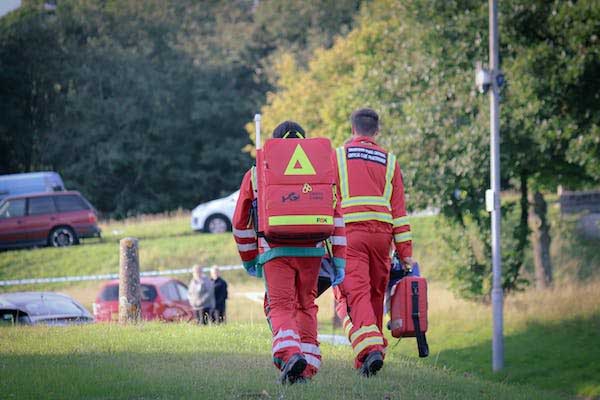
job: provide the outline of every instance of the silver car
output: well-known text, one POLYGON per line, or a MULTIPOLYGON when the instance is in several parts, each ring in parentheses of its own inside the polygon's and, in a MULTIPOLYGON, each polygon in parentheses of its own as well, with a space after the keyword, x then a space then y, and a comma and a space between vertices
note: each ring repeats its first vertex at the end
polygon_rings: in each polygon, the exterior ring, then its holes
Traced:
POLYGON ((13 325, 18 324, 33 325, 40 324, 60 326, 65 325, 80 324, 84 324, 93 322, 93 316, 80 304, 69 296, 62 294, 50 292, 16 292, 0 294, 0 324, 5 325, 13 325))

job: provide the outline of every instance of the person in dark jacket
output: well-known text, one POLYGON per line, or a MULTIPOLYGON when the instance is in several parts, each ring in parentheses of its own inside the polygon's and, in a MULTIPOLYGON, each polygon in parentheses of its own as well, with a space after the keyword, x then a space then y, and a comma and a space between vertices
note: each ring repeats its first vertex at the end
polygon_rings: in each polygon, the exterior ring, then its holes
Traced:
POLYGON ((212 313, 212 323, 222 323, 226 322, 226 301, 228 297, 227 282, 220 277, 220 271, 218 267, 214 266, 211 269, 211 277, 214 286, 215 306, 212 313))

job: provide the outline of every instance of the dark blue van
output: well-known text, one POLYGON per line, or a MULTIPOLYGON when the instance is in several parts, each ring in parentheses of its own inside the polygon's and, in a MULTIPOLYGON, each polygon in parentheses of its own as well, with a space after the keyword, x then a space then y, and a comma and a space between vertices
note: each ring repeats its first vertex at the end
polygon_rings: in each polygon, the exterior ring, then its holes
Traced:
POLYGON ((57 172, 34 172, 32 173, 25 173, 4 175, 0 175, 0 201, 7 196, 17 195, 29 193, 64 191, 65 187, 61 177, 57 172))

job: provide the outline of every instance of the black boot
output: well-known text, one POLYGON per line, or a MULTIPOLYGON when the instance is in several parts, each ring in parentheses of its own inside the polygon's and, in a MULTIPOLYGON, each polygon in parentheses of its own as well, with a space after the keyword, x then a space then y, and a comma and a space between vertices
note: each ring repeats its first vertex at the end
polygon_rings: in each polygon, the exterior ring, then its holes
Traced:
POLYGON ((362 376, 367 377, 374 376, 382 368, 383 364, 383 354, 379 351, 375 351, 368 354, 363 363, 359 371, 362 376))
POLYGON ((281 373, 280 378, 280 382, 283 384, 290 383, 288 384, 300 383, 302 376, 301 376, 303 372, 307 365, 307 361, 301 353, 298 353, 291 356, 286 363, 281 373))

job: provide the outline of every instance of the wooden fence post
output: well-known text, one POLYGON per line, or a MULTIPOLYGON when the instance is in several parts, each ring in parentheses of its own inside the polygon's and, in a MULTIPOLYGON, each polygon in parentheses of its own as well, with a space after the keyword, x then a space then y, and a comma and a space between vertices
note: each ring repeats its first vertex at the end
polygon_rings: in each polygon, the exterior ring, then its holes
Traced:
POLYGON ((119 324, 125 324, 131 322, 138 322, 141 318, 141 298, 140 283, 139 260, 138 239, 129 237, 120 240, 120 262, 119 285, 119 324))

